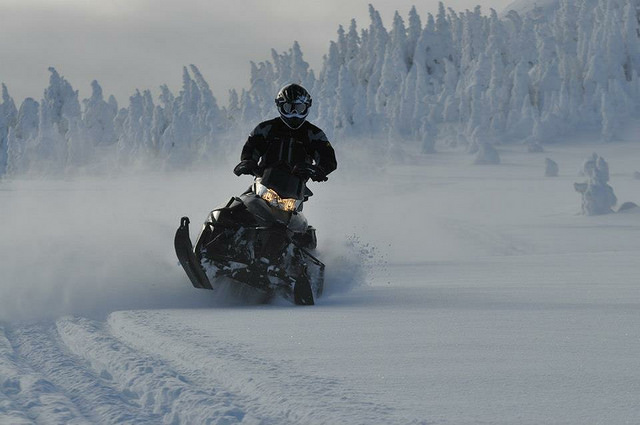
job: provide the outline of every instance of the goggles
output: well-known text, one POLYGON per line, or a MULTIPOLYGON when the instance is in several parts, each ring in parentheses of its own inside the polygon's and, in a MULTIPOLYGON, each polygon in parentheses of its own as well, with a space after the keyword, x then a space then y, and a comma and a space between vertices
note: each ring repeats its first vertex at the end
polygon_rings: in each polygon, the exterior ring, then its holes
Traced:
POLYGON ((286 114, 293 114, 291 113, 304 114, 307 110, 308 106, 304 103, 293 103, 285 102, 287 103, 283 103, 281 107, 283 112, 286 114))
POLYGON ((287 212, 292 212, 296 210, 299 205, 302 201, 292 198, 282 198, 273 190, 261 184, 261 183, 256 180, 254 192, 272 206, 287 212))

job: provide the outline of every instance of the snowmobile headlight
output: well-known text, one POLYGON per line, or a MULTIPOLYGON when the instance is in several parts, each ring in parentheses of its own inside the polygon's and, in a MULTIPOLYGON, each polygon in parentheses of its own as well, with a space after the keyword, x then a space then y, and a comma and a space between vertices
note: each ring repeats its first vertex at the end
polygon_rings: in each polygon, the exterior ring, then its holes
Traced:
POLYGON ((282 198, 273 190, 265 186, 258 182, 256 182, 255 186, 255 190, 256 194, 266 201, 272 206, 278 208, 287 212, 291 212, 295 211, 298 205, 299 201, 293 198, 282 198))
POLYGON ((271 204, 277 204, 279 199, 280 199, 279 195, 274 191, 271 189, 267 189, 267 191, 266 191, 260 195, 264 200, 271 204))
POLYGON ((298 200, 290 198, 284 199, 280 198, 279 204, 283 210, 290 212, 293 212, 296 208, 296 201, 298 200))

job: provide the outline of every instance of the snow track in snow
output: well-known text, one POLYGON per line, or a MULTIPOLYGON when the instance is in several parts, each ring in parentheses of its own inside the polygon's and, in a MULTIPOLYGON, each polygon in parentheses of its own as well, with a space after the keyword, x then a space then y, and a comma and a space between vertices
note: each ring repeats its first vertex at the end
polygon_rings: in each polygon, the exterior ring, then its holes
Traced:
POLYGON ((343 386, 339 379, 317 376, 295 368, 286 361, 279 363, 260 357, 243 345, 211 340, 211 334, 200 333, 196 327, 182 326, 180 322, 167 323, 163 318, 163 312, 137 311, 111 313, 108 322, 113 333, 127 343, 158 358, 165 358, 195 381, 218 379, 232 391, 247 396, 250 400, 251 411, 259 417, 278 417, 277 423, 301 423, 324 424, 347 423, 354 424, 397 423, 397 412, 391 407, 362 400, 367 398, 343 386))
POLYGON ((25 371, 14 362, 15 355, 11 346, 4 333, 4 329, 0 326, 0 423, 9 423, 19 425, 35 423, 29 419, 24 407, 20 405, 20 401, 18 396, 21 391, 20 376, 25 371))
POLYGON ((272 424, 283 422, 266 418, 256 419, 245 413, 246 409, 237 403, 239 396, 218 388, 213 379, 201 380, 203 385, 195 385, 164 362, 150 357, 127 346, 104 330, 104 323, 78 318, 62 318, 54 324, 17 326, 9 329, 0 328, 0 424, 22 425, 29 424, 64 425, 99 424, 171 424, 188 423, 230 425, 235 423, 272 424))
POLYGON ((137 398, 142 412, 151 411, 159 415, 155 419, 151 418, 150 422, 219 424, 248 423, 263 423, 245 416, 245 408, 237 404, 235 395, 216 388, 215 382, 211 381, 202 386, 195 385, 187 378, 175 371, 171 366, 160 360, 154 359, 124 344, 102 329, 100 324, 84 319, 65 319, 57 321, 57 328, 63 340, 70 350, 88 361, 95 370, 100 370, 102 374, 110 377, 116 385, 126 390, 133 398, 137 398))
POLYGON ((398 421, 402 414, 392 407, 372 401, 360 390, 351 389, 340 378, 319 376, 287 360, 280 362, 261 356, 246 345, 216 338, 213 334, 179 321, 166 321, 162 311, 128 311, 112 313, 105 322, 73 317, 62 318, 52 323, 13 325, 0 329, 0 424, 160 424, 190 423, 228 425, 235 424, 327 424, 418 423, 409 419, 398 421))
POLYGON ((29 364, 19 353, 15 348, 15 343, 10 332, 0 327, 0 389, 1 393, 0 402, 0 423, 17 424, 61 424, 79 425, 91 423, 79 410, 67 394, 29 364))
POLYGON ((142 424, 158 422, 158 418, 140 414, 134 395, 127 391, 121 391, 114 387, 110 375, 98 369, 94 370, 84 360, 69 353, 57 334, 54 326, 44 326, 36 325, 17 329, 12 332, 16 352, 33 367, 45 375, 47 379, 66 394, 82 414, 93 423, 105 422, 109 423, 128 424, 138 423, 142 424))

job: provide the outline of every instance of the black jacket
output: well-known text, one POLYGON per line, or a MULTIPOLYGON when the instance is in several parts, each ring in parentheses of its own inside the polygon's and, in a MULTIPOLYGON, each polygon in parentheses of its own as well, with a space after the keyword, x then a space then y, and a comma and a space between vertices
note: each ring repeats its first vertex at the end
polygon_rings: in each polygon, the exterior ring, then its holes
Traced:
POLYGON ((278 117, 259 124, 250 134, 242 150, 241 160, 255 159, 262 171, 262 184, 274 190, 283 198, 290 198, 303 199, 305 191, 305 180, 290 173, 295 165, 302 163, 313 164, 320 168, 327 175, 337 168, 337 163, 334 150, 323 131, 307 121, 297 129, 291 129, 278 117))

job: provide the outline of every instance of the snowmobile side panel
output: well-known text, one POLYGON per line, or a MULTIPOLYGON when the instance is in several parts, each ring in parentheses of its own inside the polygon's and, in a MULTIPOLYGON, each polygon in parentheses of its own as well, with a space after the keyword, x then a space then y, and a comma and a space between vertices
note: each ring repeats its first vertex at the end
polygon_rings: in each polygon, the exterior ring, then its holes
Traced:
POLYGON ((197 288, 208 289, 213 289, 211 284, 202 267, 199 263, 194 254, 192 245, 189 234, 189 224, 190 222, 188 217, 182 217, 180 226, 176 232, 174 240, 174 245, 177 257, 180 263, 190 280, 193 286, 197 288))

